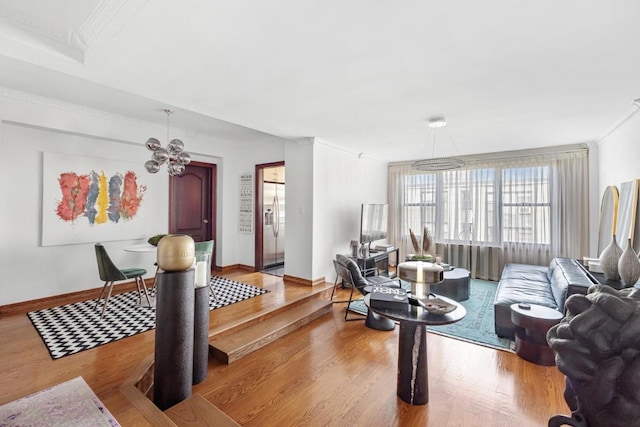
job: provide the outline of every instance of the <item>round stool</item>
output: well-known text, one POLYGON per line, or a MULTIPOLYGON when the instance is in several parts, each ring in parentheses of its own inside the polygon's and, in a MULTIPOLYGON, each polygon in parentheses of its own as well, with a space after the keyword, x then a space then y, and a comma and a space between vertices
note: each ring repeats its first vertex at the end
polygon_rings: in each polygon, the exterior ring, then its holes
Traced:
POLYGON ((518 327, 515 334, 516 354, 520 357, 533 363, 547 366, 551 366, 555 365, 555 355, 552 349, 548 345, 546 339, 546 333, 553 326, 559 323, 563 317, 562 313, 554 309, 534 304, 529 304, 515 303, 510 306, 512 322, 518 327))

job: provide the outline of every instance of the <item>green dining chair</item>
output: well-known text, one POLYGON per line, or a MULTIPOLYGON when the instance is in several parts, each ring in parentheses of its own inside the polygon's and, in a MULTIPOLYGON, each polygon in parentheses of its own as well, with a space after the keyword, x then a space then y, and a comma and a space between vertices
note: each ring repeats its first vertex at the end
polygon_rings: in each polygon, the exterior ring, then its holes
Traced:
POLYGON ((213 297, 216 302, 218 301, 213 285, 212 281, 210 280, 211 272, 211 267, 213 263, 213 259, 214 241, 210 239, 209 241, 195 242, 195 252, 205 252, 209 253, 209 264, 208 268, 209 280, 209 286, 213 297))
POLYGON ((94 309, 97 309, 101 301, 105 296, 100 319, 103 319, 109 299, 112 293, 114 282, 131 279, 135 280, 139 295, 141 300, 143 291, 148 303, 151 306, 147 288, 142 276, 148 272, 145 269, 139 268, 120 269, 113 263, 104 247, 101 243, 95 243, 95 250, 100 280, 106 281, 100 295, 96 302, 94 309), (106 295, 104 294, 108 286, 108 291, 106 295))

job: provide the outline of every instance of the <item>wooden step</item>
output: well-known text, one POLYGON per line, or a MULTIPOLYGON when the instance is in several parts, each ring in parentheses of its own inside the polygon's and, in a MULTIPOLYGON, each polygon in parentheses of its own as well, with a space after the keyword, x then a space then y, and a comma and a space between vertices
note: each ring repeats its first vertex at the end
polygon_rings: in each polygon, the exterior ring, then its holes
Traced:
POLYGON ((229 364, 261 348, 323 315, 332 311, 332 301, 322 298, 313 298, 292 306, 278 313, 259 322, 252 324, 229 335, 214 336, 209 340, 211 353, 219 360, 224 363, 229 364))
MULTIPOLYGON (((232 305, 218 310, 228 309, 233 313, 231 317, 225 316, 221 322, 218 316, 213 321, 209 333, 210 340, 234 334, 248 327, 262 322, 268 319, 291 309, 310 300, 319 298, 327 300, 330 298, 330 294, 331 288, 323 288, 315 289, 311 292, 302 295, 298 295, 285 301, 281 301, 265 304, 260 309, 252 308, 251 312, 247 313, 237 310, 241 307, 232 305)), ((264 296, 268 297, 269 293, 264 296)))
POLYGON ((198 427, 208 426, 225 427, 239 427, 240 425, 211 403, 199 394, 193 394, 193 395, 179 403, 164 411, 164 414, 170 418, 178 427, 187 427, 191 426, 198 427))

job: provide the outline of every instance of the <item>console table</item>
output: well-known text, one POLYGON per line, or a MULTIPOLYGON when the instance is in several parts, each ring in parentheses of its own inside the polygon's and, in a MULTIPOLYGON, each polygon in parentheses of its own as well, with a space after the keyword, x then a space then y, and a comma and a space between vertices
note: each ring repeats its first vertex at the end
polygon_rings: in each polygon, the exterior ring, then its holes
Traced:
POLYGON ((397 266, 399 259, 399 249, 397 248, 390 251, 371 251, 368 256, 364 257, 360 255, 356 256, 348 256, 355 261, 365 277, 376 275, 372 272, 375 270, 385 272, 380 275, 385 275, 389 277, 395 277, 395 274, 390 274, 389 267, 391 265, 397 266), (393 263, 389 262, 389 254, 395 254, 395 258, 393 263))
POLYGON ((370 311, 400 323, 399 338, 397 387, 397 394, 403 401, 415 405, 425 404, 429 401, 428 389, 427 344, 426 325, 442 325, 454 323, 465 317, 466 309, 460 304, 446 297, 437 296, 443 300, 456 306, 455 310, 445 314, 433 314, 421 307, 410 304, 404 305, 400 304, 397 308, 384 308, 370 307, 370 295, 366 295, 364 301, 370 311))
POLYGON ((586 275, 591 279, 594 284, 598 284, 607 285, 617 290, 624 288, 624 285, 621 280, 607 279, 604 273, 594 272, 589 270, 585 265, 583 261, 576 259, 575 261, 578 266, 582 268, 586 275))

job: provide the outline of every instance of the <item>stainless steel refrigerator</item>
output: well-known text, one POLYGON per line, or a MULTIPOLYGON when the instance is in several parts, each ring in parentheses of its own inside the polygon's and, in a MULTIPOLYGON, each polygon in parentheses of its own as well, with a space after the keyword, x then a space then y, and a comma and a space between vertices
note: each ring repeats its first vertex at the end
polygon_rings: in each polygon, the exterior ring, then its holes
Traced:
POLYGON ((264 209, 263 216, 264 220, 263 237, 263 262, 264 268, 280 265, 284 263, 284 247, 285 225, 285 187, 284 183, 263 182, 263 203, 264 209))

